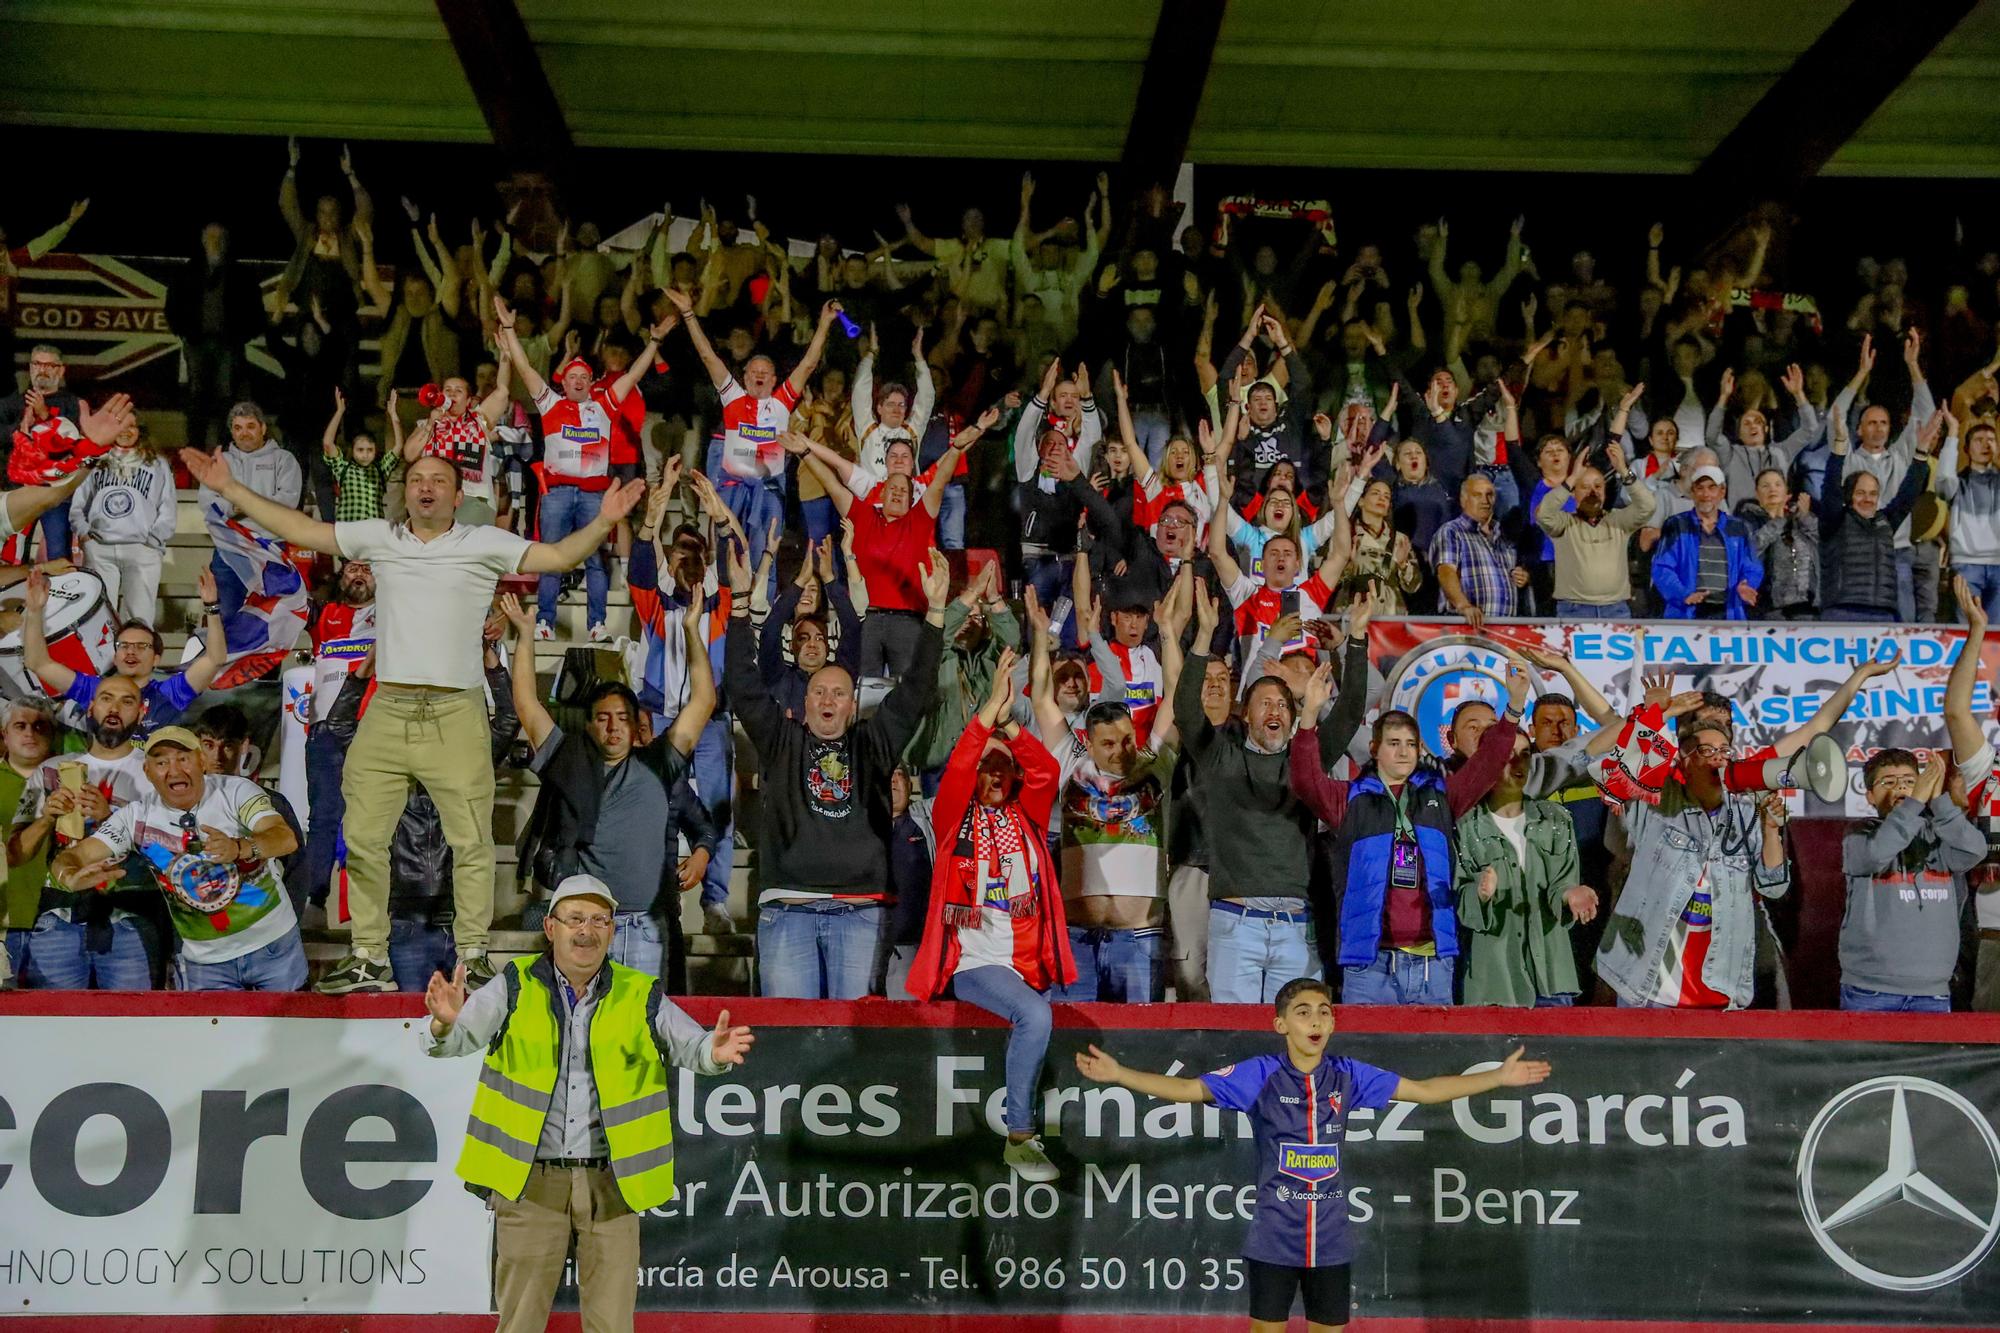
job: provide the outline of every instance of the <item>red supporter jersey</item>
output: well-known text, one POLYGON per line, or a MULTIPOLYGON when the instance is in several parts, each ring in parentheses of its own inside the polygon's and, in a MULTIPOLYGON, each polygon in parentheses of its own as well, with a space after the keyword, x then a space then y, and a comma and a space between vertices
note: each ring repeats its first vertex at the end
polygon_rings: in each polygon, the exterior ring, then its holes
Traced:
POLYGON ((600 491, 607 489, 614 418, 621 410, 605 389, 593 387, 589 399, 579 403, 546 388, 535 400, 544 436, 543 465, 548 486, 573 485, 585 490, 600 491))
POLYGON ((780 438, 789 426, 790 416, 800 397, 787 382, 781 382, 771 398, 754 398, 732 376, 721 389, 723 434, 722 467, 727 474, 748 480, 760 480, 784 475, 785 457, 780 438))
POLYGON ((872 506, 862 503, 851 506, 847 515, 854 525, 854 550, 867 587, 870 610, 925 611, 929 607, 922 585, 922 567, 936 538, 936 519, 922 504, 916 505, 902 518, 890 521, 872 506))
MULTIPOLYGON (((1240 601, 1236 601, 1242 589, 1239 585, 1228 590, 1235 607, 1236 631, 1244 645, 1245 663, 1253 659, 1267 630, 1288 610, 1296 612, 1304 622, 1323 617, 1335 595, 1316 571, 1309 579, 1284 593, 1261 584, 1240 601)), ((1286 651, 1317 651, 1317 637, 1303 628, 1299 637, 1286 646, 1286 651)))
MULTIPOLYGON (((641 439, 644 425, 645 407, 641 397, 635 388, 611 411, 612 433, 609 462, 614 466, 635 464, 641 460, 641 439)), ((621 376, 607 374, 593 386, 595 390, 605 391, 607 399, 611 388, 621 376)))

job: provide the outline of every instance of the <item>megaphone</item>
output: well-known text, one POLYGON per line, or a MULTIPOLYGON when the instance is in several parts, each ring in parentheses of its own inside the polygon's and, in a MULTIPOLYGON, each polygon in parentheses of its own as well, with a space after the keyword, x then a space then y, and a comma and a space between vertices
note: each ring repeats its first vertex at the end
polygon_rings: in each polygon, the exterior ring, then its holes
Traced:
POLYGON ((1724 787, 1731 792, 1751 792, 1797 788, 1810 792, 1825 803, 1841 801, 1847 785, 1848 764, 1841 745, 1823 733, 1789 758, 1750 759, 1733 762, 1724 769, 1724 787))

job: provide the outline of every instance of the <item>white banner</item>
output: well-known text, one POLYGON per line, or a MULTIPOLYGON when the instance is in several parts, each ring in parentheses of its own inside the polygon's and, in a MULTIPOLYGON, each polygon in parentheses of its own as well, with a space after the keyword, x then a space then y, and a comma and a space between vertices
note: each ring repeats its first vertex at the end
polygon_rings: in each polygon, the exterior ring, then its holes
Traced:
POLYGON ((453 1174, 477 1073, 475 1060, 433 1060, 420 1053, 413 1021, 189 1016, 100 1018, 0 1016, 6 1076, 0 1087, 0 1310, 10 1314, 473 1313, 490 1311, 491 1214, 453 1174))
MULTIPOLYGON (((1462 622, 1387 618, 1371 622, 1371 663, 1386 681, 1383 705, 1412 711, 1429 746, 1441 754, 1451 712, 1469 698, 1497 702, 1503 697, 1506 660, 1493 645, 1536 645, 1569 659, 1621 715, 1636 703, 1637 647, 1644 629, 1644 671, 1670 675, 1673 690, 1710 689, 1731 701, 1739 753, 1767 744, 1806 724, 1862 662, 1895 660, 1893 669, 1868 681, 1831 734, 1846 750, 1850 768, 1847 815, 1872 815, 1861 786, 1861 765, 1880 748, 1949 749, 1942 712, 1947 679, 1966 642, 1962 627, 1758 622, 1490 622, 1484 636, 1471 634, 1462 622)), ((2000 663, 2000 637, 1988 637, 1970 705, 1991 739, 2000 742, 1991 682, 2000 663)), ((1538 680, 1534 695, 1566 690, 1560 677, 1538 680)), ((1578 723, 1586 732, 1594 725, 1580 713, 1578 723)))

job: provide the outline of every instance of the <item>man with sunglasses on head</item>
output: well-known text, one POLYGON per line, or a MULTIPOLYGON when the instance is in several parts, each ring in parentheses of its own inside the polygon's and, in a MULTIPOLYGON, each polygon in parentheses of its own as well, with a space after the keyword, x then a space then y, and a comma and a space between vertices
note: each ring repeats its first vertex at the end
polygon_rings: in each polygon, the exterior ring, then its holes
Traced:
MULTIPOLYGON (((139 729, 144 732, 173 723, 181 718, 227 663, 228 650, 215 575, 205 567, 198 575, 198 590, 204 606, 204 653, 184 669, 155 680, 154 671, 164 653, 164 640, 148 623, 134 619, 123 622, 115 632, 112 671, 137 683, 145 706, 139 729)), ((61 664, 50 654, 44 628, 51 587, 47 574, 37 571, 27 580, 22 627, 23 665, 77 714, 88 713, 102 677, 61 664)))

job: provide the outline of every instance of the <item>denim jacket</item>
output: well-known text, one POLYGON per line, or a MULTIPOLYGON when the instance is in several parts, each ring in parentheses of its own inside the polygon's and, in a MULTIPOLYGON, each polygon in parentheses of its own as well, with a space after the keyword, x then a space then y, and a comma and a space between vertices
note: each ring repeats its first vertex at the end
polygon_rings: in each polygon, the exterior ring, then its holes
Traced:
POLYGON ((1657 806, 1632 801, 1623 816, 1632 854, 1631 873, 1611 912, 1596 962, 1597 973, 1624 999, 1644 1003, 1654 992, 1676 922, 1706 867, 1712 901, 1712 933, 1702 979, 1709 987, 1730 997, 1731 1008, 1747 1007, 1752 997, 1756 931, 1754 894, 1780 898, 1790 886, 1789 862, 1768 868, 1763 865, 1760 820, 1755 797, 1731 794, 1712 818, 1689 798, 1677 781, 1668 783, 1657 806))

